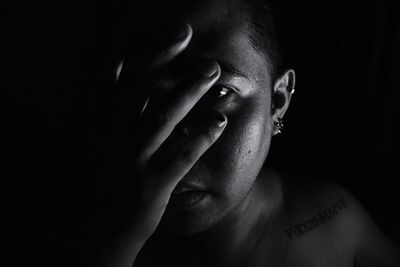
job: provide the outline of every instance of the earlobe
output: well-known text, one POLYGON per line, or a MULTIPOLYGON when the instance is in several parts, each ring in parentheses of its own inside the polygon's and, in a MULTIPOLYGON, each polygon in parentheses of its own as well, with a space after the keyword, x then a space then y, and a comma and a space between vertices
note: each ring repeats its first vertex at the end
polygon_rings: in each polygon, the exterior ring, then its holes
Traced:
POLYGON ((282 118, 278 118, 276 122, 274 120, 274 130, 273 135, 281 134, 283 130, 284 126, 282 118))

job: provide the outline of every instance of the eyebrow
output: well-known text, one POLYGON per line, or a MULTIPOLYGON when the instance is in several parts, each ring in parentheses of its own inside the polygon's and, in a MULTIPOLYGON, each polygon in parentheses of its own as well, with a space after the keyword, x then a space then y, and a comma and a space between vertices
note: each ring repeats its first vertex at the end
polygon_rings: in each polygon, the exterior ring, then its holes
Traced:
POLYGON ((218 62, 221 68, 221 71, 229 74, 233 76, 238 77, 244 78, 248 80, 250 80, 249 76, 245 73, 238 69, 236 67, 229 63, 225 62, 218 62))

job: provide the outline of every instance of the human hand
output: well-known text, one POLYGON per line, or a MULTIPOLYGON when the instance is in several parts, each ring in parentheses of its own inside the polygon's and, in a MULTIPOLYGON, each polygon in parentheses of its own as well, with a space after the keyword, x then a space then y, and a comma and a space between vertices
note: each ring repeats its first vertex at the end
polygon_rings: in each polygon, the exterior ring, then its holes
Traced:
MULTIPOLYGON (((210 60, 204 61, 189 75, 179 82, 165 82, 169 77, 173 63, 187 47, 192 37, 192 28, 186 24, 183 36, 156 55, 144 69, 145 80, 151 85, 149 100, 137 119, 133 120, 135 124, 134 136, 132 142, 127 147, 132 151, 123 154, 128 157, 126 169, 129 182, 130 194, 134 195, 135 202, 126 212, 133 214, 126 231, 114 244, 119 248, 112 261, 113 266, 126 266, 133 263, 136 256, 147 240, 155 231, 165 211, 172 193, 178 183, 212 144, 219 138, 227 123, 227 117, 223 114, 216 112, 188 134, 184 129, 185 120, 190 112, 209 89, 213 86, 220 76, 220 66, 215 62, 210 60)), ((130 70, 129 65, 125 65, 119 78, 119 86, 126 86, 126 80, 131 84, 133 74, 130 70)), ((126 109, 122 109, 124 114, 120 118, 127 114, 126 109)), ((125 107, 116 101, 116 106, 125 107)), ((125 98, 121 98, 121 102, 128 100, 125 98)))

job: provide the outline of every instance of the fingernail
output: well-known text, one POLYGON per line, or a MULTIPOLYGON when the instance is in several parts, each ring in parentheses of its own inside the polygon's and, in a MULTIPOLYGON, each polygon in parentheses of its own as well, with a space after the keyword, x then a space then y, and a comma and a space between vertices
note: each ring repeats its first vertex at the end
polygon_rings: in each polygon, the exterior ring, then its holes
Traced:
POLYGON ((177 41, 181 41, 185 40, 188 34, 188 25, 185 23, 181 28, 179 32, 176 37, 177 41))
POLYGON ((213 63, 207 63, 205 67, 203 67, 203 71, 202 71, 204 76, 208 78, 213 78, 218 72, 218 66, 216 62, 211 62, 213 63))
POLYGON ((223 115, 219 113, 219 115, 218 113, 216 117, 217 119, 217 123, 218 127, 221 127, 225 125, 226 121, 226 117, 223 115))

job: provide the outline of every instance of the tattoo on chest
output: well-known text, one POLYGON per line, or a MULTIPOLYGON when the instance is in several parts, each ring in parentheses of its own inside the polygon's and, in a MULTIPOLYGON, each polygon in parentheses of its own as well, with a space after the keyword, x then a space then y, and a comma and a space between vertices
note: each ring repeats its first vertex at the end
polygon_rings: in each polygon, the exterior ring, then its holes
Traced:
POLYGON ((293 237, 298 237, 306 233, 323 224, 337 215, 342 211, 348 206, 347 202, 343 199, 340 199, 332 204, 330 207, 314 216, 290 228, 285 230, 285 232, 290 239, 295 238, 293 237))

